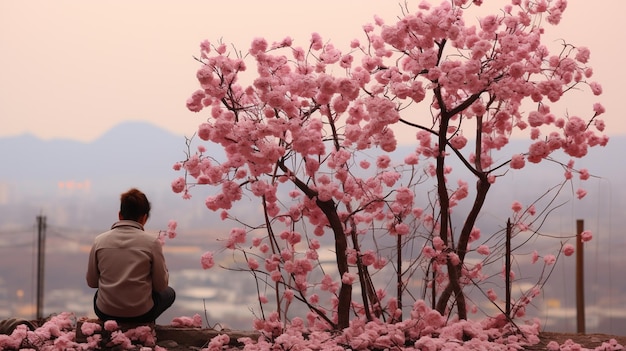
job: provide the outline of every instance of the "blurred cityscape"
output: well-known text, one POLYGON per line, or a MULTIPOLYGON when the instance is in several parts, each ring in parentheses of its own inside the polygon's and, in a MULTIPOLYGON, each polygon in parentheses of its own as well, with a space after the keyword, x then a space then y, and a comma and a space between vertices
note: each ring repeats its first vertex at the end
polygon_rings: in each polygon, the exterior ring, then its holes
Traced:
MULTIPOLYGON (((158 324, 168 324, 176 317, 200 314, 205 321, 205 326, 220 326, 235 329, 250 329, 259 305, 255 283, 250 273, 230 271, 216 267, 209 270, 202 270, 199 260, 203 251, 217 249, 214 244, 207 243, 211 233, 182 233, 176 239, 168 239, 164 247, 170 273, 170 284, 177 292, 177 299, 173 307, 158 319, 158 324)), ((96 232, 62 230, 50 225, 46 240, 45 273, 44 316, 65 311, 73 312, 77 317, 85 316, 94 317, 92 306, 94 289, 87 287, 84 278, 86 263, 91 241, 96 232)), ((0 319, 15 317, 34 319, 36 310, 36 233, 32 230, 19 233, 1 232, 0 262, 0 319)), ((623 279, 606 275, 621 272, 594 271, 595 267, 607 265, 618 267, 626 263, 623 257, 616 253, 607 262, 604 258, 586 263, 586 331, 626 335, 626 284, 623 279)), ((535 299, 522 320, 538 317, 545 331, 576 332, 576 326, 573 257, 561 257, 541 296, 535 299)), ((479 307, 480 312, 471 318, 482 318, 483 313, 493 315, 498 312, 491 304, 484 302, 479 307)), ((531 278, 522 280, 517 284, 532 283, 531 278)), ((519 271, 528 271, 529 267, 519 267, 519 271)), ((591 249, 590 257, 596 256, 591 249)))
MULTIPOLYGON (((178 220, 178 237, 166 240, 164 248, 170 272, 170 282, 177 292, 177 302, 156 322, 168 325, 174 317, 201 315, 208 326, 218 325, 235 329, 250 329, 259 305, 255 281, 249 273, 221 269, 201 270, 200 257, 203 252, 218 249, 217 239, 225 236, 232 223, 220 221, 218 215, 207 210, 202 197, 207 195, 198 189, 191 201, 183 200, 169 188, 170 182, 180 175, 170 166, 185 157, 186 147, 185 138, 167 133, 153 126, 140 123, 121 125, 91 144, 59 140, 45 142, 29 136, 0 139, 0 163, 4 165, 0 174, 0 319, 15 317, 34 318, 36 310, 37 256, 37 216, 45 216, 47 220, 45 248, 44 315, 68 311, 80 316, 93 316, 92 301, 94 290, 87 287, 84 276, 88 252, 94 236, 108 229, 116 219, 120 193, 131 187, 138 187, 147 193, 154 207, 147 229, 156 233, 167 228, 168 220, 178 220), (137 145, 139 135, 145 141, 137 145)), ((626 225, 625 208, 626 184, 621 163, 615 163, 626 148, 626 138, 615 138, 608 144, 612 147, 590 155, 578 167, 588 167, 594 175, 586 186, 589 193, 584 201, 571 203, 566 199, 550 216, 543 230, 564 238, 573 234, 576 219, 584 219, 586 228, 594 232, 594 239, 585 245, 585 277, 586 331, 626 335, 626 282, 620 268, 626 265, 626 258, 622 253, 626 245, 622 230, 626 225)), ((546 331, 576 332, 574 257, 561 256, 552 272, 534 271, 523 266, 529 259, 520 256, 516 269, 527 274, 516 277, 514 291, 536 284, 538 275, 550 273, 548 281, 521 320, 538 317, 546 331)), ((501 227, 513 198, 529 204, 556 179, 547 170, 538 166, 527 173, 516 172, 499 181, 493 189, 481 220, 487 226, 483 233, 501 227)), ((521 255, 533 249, 556 252, 567 240, 532 241, 521 255)), ((250 204, 242 201, 230 214, 239 218, 256 214, 250 204)), ((497 312, 493 305, 480 303, 477 318, 497 312)), ((566 197, 571 198, 576 189, 567 189, 566 197)), ((470 297, 482 294, 476 289, 471 289, 470 297)))

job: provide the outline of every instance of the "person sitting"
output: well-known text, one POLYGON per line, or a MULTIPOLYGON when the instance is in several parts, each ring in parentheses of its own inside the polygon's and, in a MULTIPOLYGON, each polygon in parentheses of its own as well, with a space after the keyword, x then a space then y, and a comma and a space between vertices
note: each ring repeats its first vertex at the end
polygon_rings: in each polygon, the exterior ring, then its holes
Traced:
POLYGON ((144 231, 144 226, 149 217, 151 206, 145 194, 134 188, 120 195, 119 221, 113 224, 110 230, 97 236, 90 251, 86 276, 88 287, 97 288, 94 297, 94 311, 100 320, 114 320, 120 323, 155 323, 157 318, 175 302, 175 291, 169 285, 169 275, 159 238, 144 231))

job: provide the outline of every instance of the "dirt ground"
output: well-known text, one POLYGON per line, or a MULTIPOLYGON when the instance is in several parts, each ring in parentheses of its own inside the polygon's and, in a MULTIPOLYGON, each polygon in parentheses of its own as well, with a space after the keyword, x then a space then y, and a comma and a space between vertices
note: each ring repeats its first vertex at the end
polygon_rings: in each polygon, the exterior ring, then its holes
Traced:
POLYGON ((626 347, 626 336, 619 336, 603 334, 588 334, 566 333, 544 332, 540 334, 540 343, 527 350, 545 350, 548 343, 553 340, 557 342, 561 345, 565 343, 569 339, 587 349, 593 349, 612 339, 614 339, 621 345, 626 347))
MULTIPOLYGON (((251 331, 217 330, 211 329, 187 328, 177 328, 169 326, 162 326, 156 325, 155 329, 158 345, 172 351, 197 351, 206 346, 208 342, 211 338, 223 333, 229 334, 231 340, 234 341, 242 337, 248 337, 254 339, 258 338, 258 333, 251 331)), ((594 334, 563 333, 547 332, 542 332, 539 336, 541 342, 525 349, 531 351, 546 350, 548 343, 555 340, 560 346, 570 340, 586 349, 592 350, 613 339, 622 346, 626 346, 626 336, 620 336, 594 333, 594 334)), ((25 321, 21 320, 11 319, 0 322, 0 332, 8 335, 14 326, 25 321)), ((36 320, 29 326, 34 329, 36 320)), ((77 342, 81 334, 77 333, 77 342)))
MULTIPOLYGON (((612 339, 616 340, 619 345, 626 346, 626 336, 619 336, 603 334, 587 334, 565 333, 544 332, 540 334, 540 343, 526 349, 529 351, 534 351, 545 350, 550 341, 556 341, 561 345, 570 340, 582 346, 583 348, 592 350, 606 342, 612 339)), ((184 342, 179 338, 180 344, 173 340, 162 340, 158 342, 159 345, 166 348, 170 351, 197 351, 202 348, 199 346, 188 346, 192 344, 199 345, 198 340, 192 341, 193 336, 189 335, 170 335, 172 339, 177 339, 181 336, 183 340, 189 341, 190 343, 184 342), (183 343, 188 344, 183 346, 183 343)), ((236 338, 242 335, 234 335, 231 339, 236 338)), ((234 334, 238 334, 236 331, 234 334)))

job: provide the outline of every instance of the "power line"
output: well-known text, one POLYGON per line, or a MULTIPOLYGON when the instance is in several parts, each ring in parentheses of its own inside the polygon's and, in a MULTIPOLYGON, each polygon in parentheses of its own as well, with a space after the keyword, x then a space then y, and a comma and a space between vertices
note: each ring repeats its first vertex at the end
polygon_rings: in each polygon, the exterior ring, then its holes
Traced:
MULTIPOLYGON (((95 235, 100 234, 102 230, 91 229, 87 228, 75 228, 46 225, 46 230, 48 234, 64 240, 77 242, 78 241, 91 241, 95 235)), ((17 241, 13 238, 8 242, 0 242, 0 249, 24 247, 29 246, 35 242, 36 227, 34 226, 27 229, 17 229, 0 231, 0 236, 6 237, 15 236, 23 236, 28 235, 28 237, 23 240, 17 241)))
POLYGON ((29 240, 27 241, 16 243, 12 243, 8 245, 0 245, 0 249, 16 248, 21 247, 27 247, 32 245, 33 244, 33 240, 29 240))
POLYGON ((0 231, 0 236, 9 235, 32 234, 34 230, 34 227, 30 227, 32 228, 24 229, 6 230, 0 231))
POLYGON ((81 234, 86 235, 94 235, 102 233, 104 231, 103 229, 83 228, 75 228, 67 227, 52 225, 48 225, 48 229, 52 229, 52 230, 65 232, 81 234))

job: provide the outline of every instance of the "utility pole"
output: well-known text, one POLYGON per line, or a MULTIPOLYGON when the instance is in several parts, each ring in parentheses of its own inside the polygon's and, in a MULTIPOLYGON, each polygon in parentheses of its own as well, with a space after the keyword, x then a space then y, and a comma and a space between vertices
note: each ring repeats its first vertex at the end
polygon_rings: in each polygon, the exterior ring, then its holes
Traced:
POLYGON ((513 316, 511 314, 511 247, 512 227, 511 222, 509 217, 506 226, 506 233, 505 256, 505 283, 506 287, 505 294, 505 307, 506 317, 512 320, 513 316))
POLYGON ((581 235, 584 230, 584 221, 579 218, 576 222, 577 229, 576 242, 576 295, 577 317, 577 333, 581 334, 585 334, 585 309, 584 286, 584 260, 582 236, 581 235))
POLYGON ((46 219, 46 217, 39 215, 41 216, 37 216, 38 234, 38 250, 37 263, 38 261, 37 270, 37 294, 36 317, 37 320, 41 320, 43 317, 44 286, 44 270, 45 248, 46 219))

